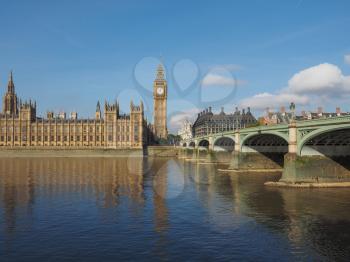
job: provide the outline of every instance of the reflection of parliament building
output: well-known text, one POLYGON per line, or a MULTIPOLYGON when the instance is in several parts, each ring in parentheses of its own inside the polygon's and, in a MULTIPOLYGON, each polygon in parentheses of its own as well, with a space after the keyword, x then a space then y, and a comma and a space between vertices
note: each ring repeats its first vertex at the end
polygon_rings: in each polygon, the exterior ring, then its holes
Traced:
POLYGON ((154 134, 156 138, 165 138, 167 134, 166 123, 166 109, 167 87, 163 66, 159 65, 157 72, 157 76, 154 82, 154 125, 149 128, 144 117, 144 107, 142 101, 139 106, 130 103, 130 114, 121 114, 118 102, 110 104, 105 101, 103 114, 99 102, 97 103, 95 117, 94 119, 79 119, 76 112, 71 112, 69 119, 64 112, 56 115, 52 112, 48 112, 46 118, 38 117, 36 113, 37 107, 35 102, 30 101, 22 102, 16 95, 12 72, 11 73, 9 79, 6 93, 3 98, 3 110, 0 114, 0 146, 7 147, 37 147, 84 148, 141 148, 149 143, 150 132, 154 134))

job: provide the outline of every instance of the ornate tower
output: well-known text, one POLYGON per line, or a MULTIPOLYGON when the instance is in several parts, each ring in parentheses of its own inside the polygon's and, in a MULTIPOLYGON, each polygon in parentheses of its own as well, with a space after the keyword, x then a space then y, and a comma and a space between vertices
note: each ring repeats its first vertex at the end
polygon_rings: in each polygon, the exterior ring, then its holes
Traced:
POLYGON ((8 84, 7 91, 4 97, 3 98, 3 112, 4 114, 13 115, 17 115, 18 113, 18 101, 17 96, 15 92, 15 87, 14 85, 12 71, 11 72, 9 78, 8 84))
POLYGON ((101 119, 101 115, 100 102, 98 101, 97 103, 95 115, 96 120, 100 120, 101 119))
POLYGON ((19 106, 20 108, 19 116, 20 114, 20 119, 23 120, 31 121, 31 122, 36 120, 36 104, 35 100, 33 103, 30 99, 28 103, 26 100, 23 104, 21 101, 19 106))
POLYGON ((104 125, 105 125, 104 129, 105 145, 108 147, 115 148, 117 145, 117 134, 116 136, 117 128, 117 120, 119 116, 119 105, 117 101, 116 100, 114 104, 110 104, 105 101, 104 112, 104 125))
POLYGON ((157 69, 157 73, 153 88, 154 88, 153 92, 154 102, 154 134, 157 140, 162 138, 167 139, 167 83, 165 79, 163 66, 160 64, 157 69))

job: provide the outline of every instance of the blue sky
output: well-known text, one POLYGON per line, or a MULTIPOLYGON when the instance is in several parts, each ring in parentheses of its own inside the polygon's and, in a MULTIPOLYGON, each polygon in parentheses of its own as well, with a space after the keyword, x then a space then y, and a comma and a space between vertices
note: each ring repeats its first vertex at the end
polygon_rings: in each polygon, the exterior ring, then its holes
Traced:
POLYGON ((97 1, 0 1, 0 86, 3 94, 5 90, 9 71, 13 68, 16 91, 20 97, 37 99, 39 113, 43 115, 48 110, 69 112, 75 110, 83 117, 93 117, 97 101, 120 99, 123 111, 128 112, 129 101, 132 97, 136 103, 142 97, 148 109, 148 118, 152 117, 152 99, 150 93, 157 63, 161 60, 166 67, 169 84, 169 124, 176 130, 176 122, 195 113, 202 108, 211 104, 218 111, 222 105, 228 113, 236 106, 251 106, 258 116, 266 106, 277 109, 282 105, 288 106, 289 100, 295 100, 298 109, 314 109, 321 105, 332 112, 337 104, 345 111, 350 111, 349 101, 350 95, 350 29, 350 1, 314 1, 306 0, 284 1, 97 1))

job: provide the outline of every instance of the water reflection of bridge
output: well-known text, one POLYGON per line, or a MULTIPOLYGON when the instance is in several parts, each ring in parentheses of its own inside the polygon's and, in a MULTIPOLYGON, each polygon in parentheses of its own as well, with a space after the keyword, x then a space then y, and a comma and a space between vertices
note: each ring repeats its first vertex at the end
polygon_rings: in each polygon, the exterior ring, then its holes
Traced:
MULTIPOLYGON (((316 254, 320 254, 320 259, 341 260, 350 256, 348 245, 350 241, 350 235, 342 232, 347 232, 350 225, 350 195, 348 190, 332 188, 324 189, 314 189, 311 194, 309 190, 294 190, 282 188, 273 188, 264 186, 264 182, 279 179, 279 175, 273 174, 262 174, 226 173, 218 173, 216 164, 205 164, 190 162, 185 162, 185 173, 191 176, 203 205, 208 209, 211 216, 210 220, 215 224, 215 229, 224 230, 230 227, 237 227, 239 223, 246 223, 248 217, 267 228, 271 232, 280 234, 291 243, 297 254, 302 248, 310 248, 316 254), (232 214, 223 219, 221 214, 223 210, 232 214)), ((305 256, 301 260, 310 258, 305 256)))

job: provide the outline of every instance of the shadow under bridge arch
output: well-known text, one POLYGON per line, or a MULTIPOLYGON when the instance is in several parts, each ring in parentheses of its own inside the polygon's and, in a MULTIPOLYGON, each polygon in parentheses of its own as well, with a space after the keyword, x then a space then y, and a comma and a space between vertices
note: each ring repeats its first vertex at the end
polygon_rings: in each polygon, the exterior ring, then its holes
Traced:
POLYGON ((257 133, 259 134, 254 134, 246 136, 242 141, 241 148, 241 152, 254 154, 254 153, 262 155, 262 160, 265 159, 266 161, 271 160, 277 164, 282 167, 284 162, 284 156, 288 151, 288 143, 287 139, 279 135, 268 133, 257 133))
POLYGON ((207 139, 203 139, 199 141, 198 146, 199 149, 209 149, 209 141, 207 139))
POLYGON ((336 128, 328 130, 319 130, 312 132, 302 139, 300 146, 300 156, 323 156, 330 160, 332 163, 336 163, 344 168, 349 172, 350 170, 350 127, 346 128, 342 127, 343 128, 336 128))
POLYGON ((230 152, 234 150, 235 142, 233 138, 231 137, 226 136, 222 136, 215 139, 214 144, 213 150, 216 151, 221 151, 230 152))
POLYGON ((341 156, 345 156, 350 157, 350 127, 347 128, 335 129, 315 131, 306 136, 301 142, 300 149, 300 156, 315 155, 323 155, 331 157, 341 156))

